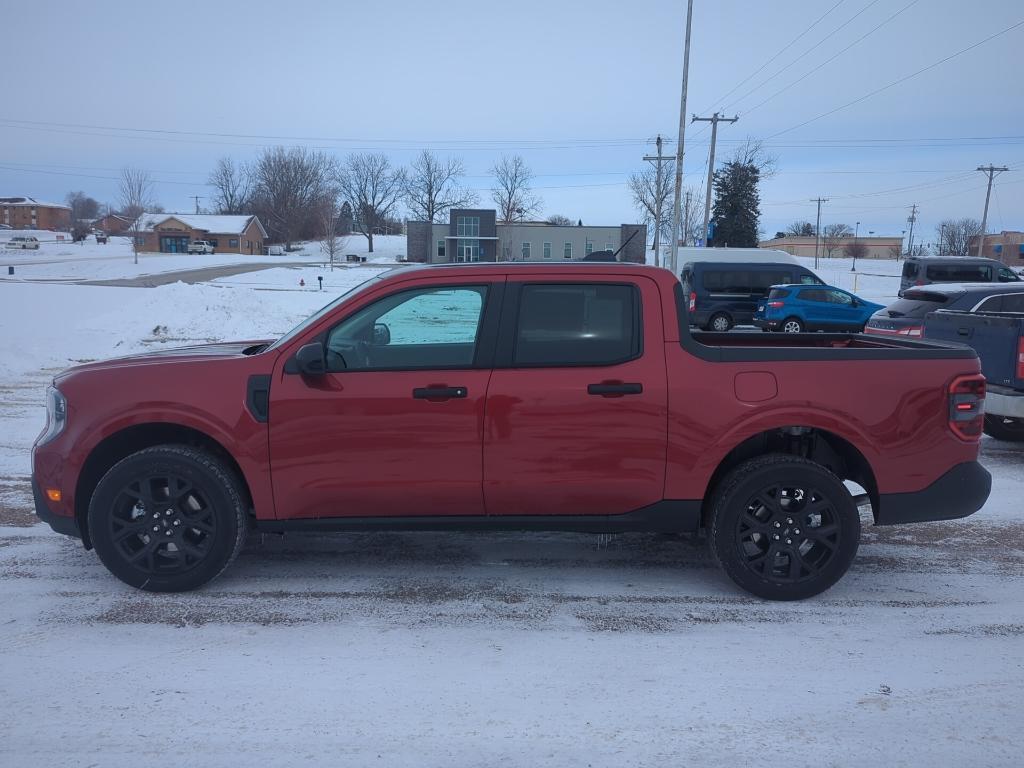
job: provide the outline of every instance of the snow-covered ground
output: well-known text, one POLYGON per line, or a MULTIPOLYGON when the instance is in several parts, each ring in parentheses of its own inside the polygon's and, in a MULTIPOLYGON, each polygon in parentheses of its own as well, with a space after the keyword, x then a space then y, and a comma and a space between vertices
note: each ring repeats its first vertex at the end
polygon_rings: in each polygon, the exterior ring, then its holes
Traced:
MULTIPOLYGON (((993 496, 981 513, 962 521, 884 529, 866 528, 860 552, 849 574, 827 594, 798 604, 766 604, 739 592, 712 564, 701 541, 638 533, 604 539, 577 534, 392 533, 254 538, 226 575, 200 592, 178 595, 142 594, 119 583, 74 542, 31 523, 28 448, 43 423, 43 391, 54 371, 76 362, 170 344, 277 335, 346 289, 385 266, 327 270, 312 263, 220 278, 209 284, 132 288, 0 281, 0 654, 0 764, 15 766, 173 766, 188 758, 207 767, 257 762, 262 766, 328 765, 739 766, 782 760, 793 766, 1020 765, 1019 730, 1024 673, 1024 447, 984 439, 982 460, 994 474, 993 496)), ((899 278, 884 275, 858 287, 865 299, 894 295, 899 278)), ((849 289, 841 260, 822 260, 819 276, 849 289)), ((94 279, 106 261, 80 260, 75 280, 94 279)), ((858 262, 858 271, 899 274, 895 263, 858 262)))

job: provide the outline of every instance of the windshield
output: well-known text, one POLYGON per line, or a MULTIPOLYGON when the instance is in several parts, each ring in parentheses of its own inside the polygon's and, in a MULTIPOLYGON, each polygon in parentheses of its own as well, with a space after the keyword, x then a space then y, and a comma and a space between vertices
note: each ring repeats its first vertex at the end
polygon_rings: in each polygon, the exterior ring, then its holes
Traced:
POLYGON ((341 294, 322 308, 305 319, 269 346, 267 350, 277 349, 291 340, 318 321, 342 302, 369 287, 393 270, 385 270, 372 276, 341 294))

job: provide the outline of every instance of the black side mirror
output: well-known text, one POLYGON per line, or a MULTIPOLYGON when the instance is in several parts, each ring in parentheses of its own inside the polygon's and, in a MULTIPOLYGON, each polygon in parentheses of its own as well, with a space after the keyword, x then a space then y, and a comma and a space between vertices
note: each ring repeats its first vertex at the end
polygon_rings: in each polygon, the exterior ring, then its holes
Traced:
POLYGON ((373 344, 376 346, 382 346, 390 344, 391 338, 390 330, 388 325, 384 323, 375 323, 373 329, 373 344))
POLYGON ((322 342, 315 342, 303 346, 296 352, 295 357, 296 364, 300 373, 304 375, 315 376, 324 375, 327 371, 325 349, 322 342))

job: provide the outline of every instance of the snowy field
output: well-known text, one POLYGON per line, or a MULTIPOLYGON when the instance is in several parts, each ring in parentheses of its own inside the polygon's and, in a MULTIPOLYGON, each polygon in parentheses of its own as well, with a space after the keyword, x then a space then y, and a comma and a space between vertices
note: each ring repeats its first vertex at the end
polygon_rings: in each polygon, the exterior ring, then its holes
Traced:
MULTIPOLYGON (((159 595, 135 592, 106 573, 93 553, 33 522, 28 481, 30 444, 44 423, 43 391, 55 371, 79 361, 192 342, 276 336, 344 290, 379 272, 384 266, 324 270, 315 251, 304 265, 222 277, 205 284, 140 288, 0 280, 0 724, 0 764, 7 766, 177 766, 185 758, 196 765, 507 766, 745 766, 782 759, 790 766, 1020 766, 1019 740, 1024 681, 1024 446, 984 439, 982 460, 994 474, 994 494, 983 511, 963 521, 885 529, 866 528, 859 555, 843 582, 819 598, 795 604, 768 604, 742 594, 712 565, 700 540, 654 535, 384 533, 253 538, 225 576, 195 594, 159 595)), ((73 281, 137 276, 130 259, 76 258, 60 251, 51 277, 73 281)), ((859 261, 858 294, 872 300, 895 296, 899 264, 859 261)), ((847 289, 848 262, 822 259, 819 276, 847 289)), ((165 271, 196 267, 153 263, 146 267, 165 271)))

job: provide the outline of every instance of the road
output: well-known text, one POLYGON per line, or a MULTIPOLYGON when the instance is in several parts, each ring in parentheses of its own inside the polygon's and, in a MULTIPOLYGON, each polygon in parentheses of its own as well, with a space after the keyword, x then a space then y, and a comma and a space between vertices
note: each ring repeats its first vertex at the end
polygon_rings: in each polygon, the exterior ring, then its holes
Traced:
POLYGON ((180 282, 191 284, 206 282, 219 278, 274 268, 308 266, 309 262, 294 262, 254 263, 214 266, 168 272, 150 275, 142 275, 137 277, 105 280, 86 280, 79 283, 85 285, 124 287, 155 287, 180 282))

